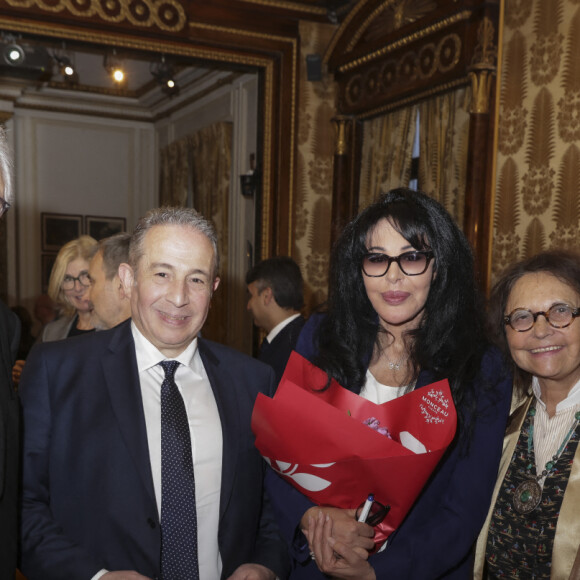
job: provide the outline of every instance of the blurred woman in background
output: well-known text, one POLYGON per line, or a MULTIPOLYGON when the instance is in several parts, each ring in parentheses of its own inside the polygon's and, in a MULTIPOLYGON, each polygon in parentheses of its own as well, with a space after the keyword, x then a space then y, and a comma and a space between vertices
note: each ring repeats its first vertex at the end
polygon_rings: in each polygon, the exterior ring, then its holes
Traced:
POLYGON ((48 294, 57 305, 60 311, 59 318, 45 325, 39 338, 41 342, 53 341, 89 332, 94 330, 91 318, 91 306, 87 291, 90 284, 90 278, 88 273, 89 261, 97 247, 97 242, 94 238, 84 235, 65 244, 59 251, 49 279, 48 294))

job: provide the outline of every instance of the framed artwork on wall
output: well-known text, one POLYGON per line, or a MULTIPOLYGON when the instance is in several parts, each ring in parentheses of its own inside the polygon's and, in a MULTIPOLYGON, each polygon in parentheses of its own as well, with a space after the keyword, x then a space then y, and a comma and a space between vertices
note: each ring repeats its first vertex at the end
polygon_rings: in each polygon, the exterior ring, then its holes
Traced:
POLYGON ((82 234, 83 219, 81 215, 48 213, 41 213, 41 226, 42 252, 57 252, 66 243, 78 237, 82 234))
POLYGON ((87 216, 85 216, 85 234, 90 235, 98 241, 109 236, 126 231, 126 219, 119 217, 87 216))

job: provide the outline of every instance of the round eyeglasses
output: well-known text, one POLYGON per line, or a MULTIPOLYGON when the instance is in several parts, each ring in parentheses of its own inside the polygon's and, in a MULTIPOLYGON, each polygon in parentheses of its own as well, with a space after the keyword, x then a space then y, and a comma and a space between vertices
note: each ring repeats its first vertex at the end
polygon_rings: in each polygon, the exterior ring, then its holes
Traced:
POLYGON ((389 256, 383 253, 371 252, 364 255, 362 265, 363 272, 370 277, 383 277, 388 271, 393 261, 396 262, 403 273, 408 276, 414 276, 423 274, 427 269, 434 256, 433 252, 429 250, 423 250, 421 251, 412 251, 406 252, 394 257, 389 256))
POLYGON ((504 323, 511 326, 512 329, 518 332, 524 332, 530 330, 536 322, 538 316, 542 315, 552 327, 560 329, 568 326, 572 323, 574 319, 580 315, 580 308, 574 308, 565 304, 555 304, 546 311, 541 311, 533 312, 529 309, 517 308, 504 317, 504 323))
POLYGON ((91 282, 90 275, 86 272, 81 272, 78 277, 73 277, 68 275, 64 277, 62 284, 62 288, 65 290, 69 290, 74 289, 77 280, 82 286, 86 287, 90 286, 91 282))

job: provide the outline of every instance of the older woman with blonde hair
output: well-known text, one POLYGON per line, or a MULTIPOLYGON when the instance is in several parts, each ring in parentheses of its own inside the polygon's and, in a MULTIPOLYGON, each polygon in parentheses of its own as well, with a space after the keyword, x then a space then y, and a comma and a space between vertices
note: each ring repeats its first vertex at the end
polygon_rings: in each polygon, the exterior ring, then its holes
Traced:
POLYGON ((88 272, 89 262, 97 247, 97 241, 92 237, 84 235, 67 243, 60 249, 50 275, 48 290, 49 295, 60 309, 60 316, 54 321, 47 324, 43 329, 39 339, 42 342, 58 340, 94 330, 91 315, 92 306, 87 291, 90 285, 90 278, 88 272))

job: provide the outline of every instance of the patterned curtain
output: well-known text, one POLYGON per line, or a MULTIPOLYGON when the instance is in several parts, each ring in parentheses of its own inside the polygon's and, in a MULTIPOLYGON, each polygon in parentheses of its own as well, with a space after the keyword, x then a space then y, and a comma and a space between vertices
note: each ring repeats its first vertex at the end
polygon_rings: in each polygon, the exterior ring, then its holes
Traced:
POLYGON ((415 106, 395 111, 385 116, 379 117, 365 122, 363 129, 363 137, 359 202, 359 210, 367 206, 375 200, 378 195, 396 187, 405 186, 409 183, 412 158, 412 152, 417 110, 415 106))
POLYGON ((188 142, 189 138, 186 137, 169 145, 161 150, 160 185, 160 205, 177 206, 187 206, 187 201, 190 176, 189 149, 188 142))
POLYGON ((212 306, 203 330, 204 337, 226 344, 230 344, 228 321, 228 305, 233 306, 234 302, 229 296, 233 289, 229 287, 227 274, 228 270, 229 199, 232 146, 232 124, 223 122, 202 129, 189 137, 189 150, 191 159, 193 200, 193 207, 208 219, 212 220, 217 232, 220 261, 221 284, 212 300, 212 306))
POLYGON ((463 224, 469 130, 468 89, 461 88, 456 91, 437 96, 419 105, 420 129, 419 188, 438 200, 449 212, 459 224, 463 224))
POLYGON ((228 345, 228 314, 227 307, 234 302, 228 299, 228 285, 227 281, 228 261, 229 203, 232 143, 232 124, 224 122, 206 127, 165 147, 161 152, 161 173, 160 200, 162 205, 188 206, 189 186, 192 192, 192 206, 206 218, 212 221, 217 231, 221 282, 217 292, 212 299, 212 305, 202 332, 205 337, 228 345))

